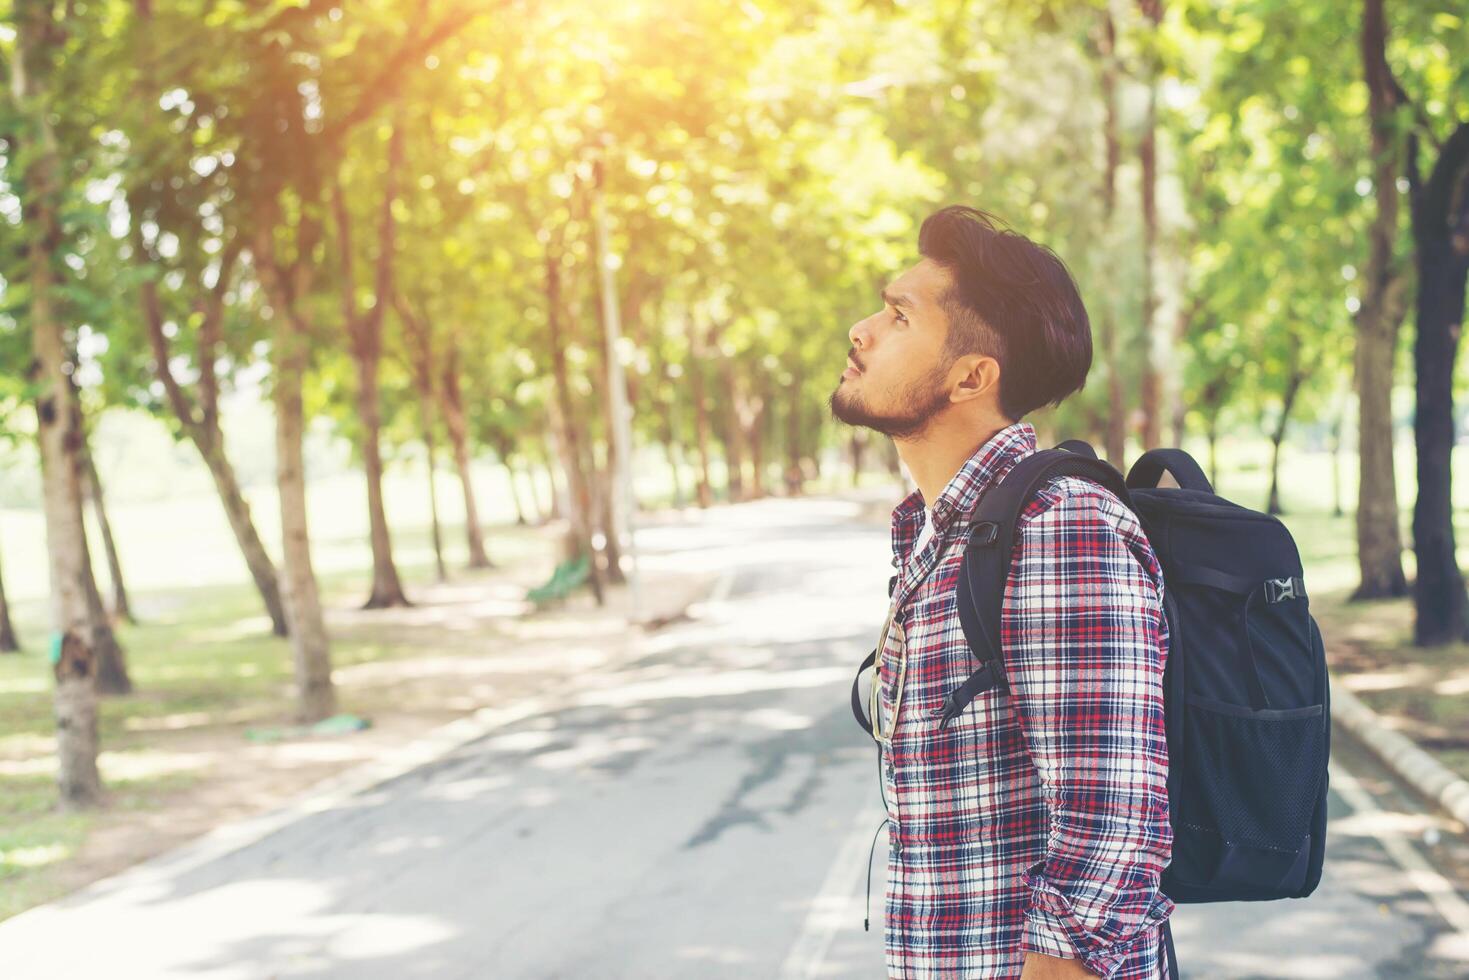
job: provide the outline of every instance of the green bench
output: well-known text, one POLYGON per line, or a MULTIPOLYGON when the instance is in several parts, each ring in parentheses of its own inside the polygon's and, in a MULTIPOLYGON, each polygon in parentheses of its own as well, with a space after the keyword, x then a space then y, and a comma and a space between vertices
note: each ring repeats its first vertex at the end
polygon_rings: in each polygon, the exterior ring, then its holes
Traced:
POLYGON ((588 580, 590 572, 590 562, 587 556, 583 555, 559 564, 554 570, 550 579, 542 585, 528 591, 527 599, 538 606, 563 600, 588 580))

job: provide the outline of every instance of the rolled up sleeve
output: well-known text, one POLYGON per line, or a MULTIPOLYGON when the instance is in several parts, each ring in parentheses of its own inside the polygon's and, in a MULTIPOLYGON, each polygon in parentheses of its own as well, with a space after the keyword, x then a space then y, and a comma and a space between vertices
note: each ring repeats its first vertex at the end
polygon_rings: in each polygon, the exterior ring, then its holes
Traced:
POLYGON ((1115 497, 1087 484, 1046 492, 1022 515, 1002 619, 1003 643, 1013 708, 1040 780, 1049 822, 1044 859, 1024 872, 1028 893, 1023 950, 1078 960, 1091 972, 1108 979, 1154 936, 1175 906, 1159 889, 1161 874, 1171 858, 1172 841, 1167 794, 1167 753, 1162 680, 1168 635, 1155 559, 1133 516, 1115 497))

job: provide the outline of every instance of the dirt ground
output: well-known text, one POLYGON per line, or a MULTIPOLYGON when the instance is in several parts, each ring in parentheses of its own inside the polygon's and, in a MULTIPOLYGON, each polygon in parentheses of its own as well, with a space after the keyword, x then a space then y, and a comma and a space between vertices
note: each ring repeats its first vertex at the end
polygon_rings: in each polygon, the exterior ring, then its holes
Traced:
POLYGON ((1353 604, 1334 596, 1312 606, 1325 641, 1328 662, 1339 681, 1382 717, 1384 723, 1406 735, 1457 773, 1469 779, 1469 646, 1459 644, 1436 648, 1416 648, 1410 644, 1413 610, 1408 600, 1387 600, 1353 604))

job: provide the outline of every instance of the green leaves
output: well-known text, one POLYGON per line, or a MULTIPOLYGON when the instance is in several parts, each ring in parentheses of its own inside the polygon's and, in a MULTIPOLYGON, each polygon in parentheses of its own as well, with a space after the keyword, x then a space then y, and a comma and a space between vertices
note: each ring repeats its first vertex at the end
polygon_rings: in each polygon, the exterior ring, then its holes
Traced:
MULTIPOLYGON (((1293 357, 1306 358, 1323 392, 1349 365, 1352 312, 1371 211, 1369 141, 1356 35, 1361 11, 1352 0, 1170 1, 1157 24, 1140 5, 1075 2, 1021 3, 704 0, 668 5, 399 3, 225 2, 138 5, 111 0, 69 23, 53 89, 65 187, 61 287, 69 318, 109 339, 100 361, 106 397, 160 406, 138 294, 154 284, 180 377, 198 380, 205 322, 221 382, 257 360, 269 307, 261 289, 260 231, 300 274, 298 302, 317 349, 314 403, 351 426, 339 333, 339 257, 324 204, 340 185, 357 232, 358 293, 368 296, 387 126, 402 126, 405 160, 395 214, 397 293, 429 325, 435 363, 457 350, 475 429, 487 444, 544 432, 547 254, 559 263, 563 322, 585 426, 600 433, 604 360, 591 206, 600 175, 640 437, 692 432, 690 399, 669 396, 699 357, 733 358, 740 387, 776 370, 792 401, 818 406, 847 346, 846 328, 872 308, 876 286, 915 258, 918 221, 942 202, 975 202, 1055 248, 1071 266, 1095 318, 1133 336, 1144 305, 1139 152, 1148 87, 1157 82, 1159 159, 1156 283, 1160 329, 1177 331, 1186 403, 1229 376, 1231 397, 1268 394, 1293 357), (1106 204, 1107 83, 1113 86, 1114 204, 1106 204), (240 256, 232 286, 214 296, 221 255, 231 243, 240 256)), ((1454 5, 1392 3, 1389 61, 1428 115, 1469 99, 1469 20, 1454 5)), ((8 100, 0 104, 0 214, 12 232, 18 221, 4 203, 27 166, 29 118, 8 100)), ((410 340, 396 310, 386 317, 385 407, 412 412, 410 340)), ((24 284, 12 250, 0 254, 0 346, 22 351, 24 284)), ((1108 411, 1105 385, 1091 385, 1062 414, 1066 425, 1091 426, 1108 411)), ((1097 365, 1137 389, 1137 350, 1124 343, 1116 362, 1097 365)), ((406 416, 390 430, 407 439, 416 431, 406 416)))

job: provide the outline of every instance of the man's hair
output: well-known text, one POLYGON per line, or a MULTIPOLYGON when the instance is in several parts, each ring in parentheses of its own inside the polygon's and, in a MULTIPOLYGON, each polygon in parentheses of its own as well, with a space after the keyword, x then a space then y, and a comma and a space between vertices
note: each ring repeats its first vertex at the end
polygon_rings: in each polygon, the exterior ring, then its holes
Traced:
POLYGON ((1008 228, 996 217, 975 208, 955 205, 936 211, 923 222, 919 234, 919 253, 948 270, 953 283, 942 302, 950 324, 943 353, 948 364, 969 353, 995 357, 1001 368, 999 406, 1005 417, 1017 420, 1035 409, 1060 402, 1084 385, 1093 355, 1089 319, 1075 283, 1063 261, 1051 250, 1008 228))

